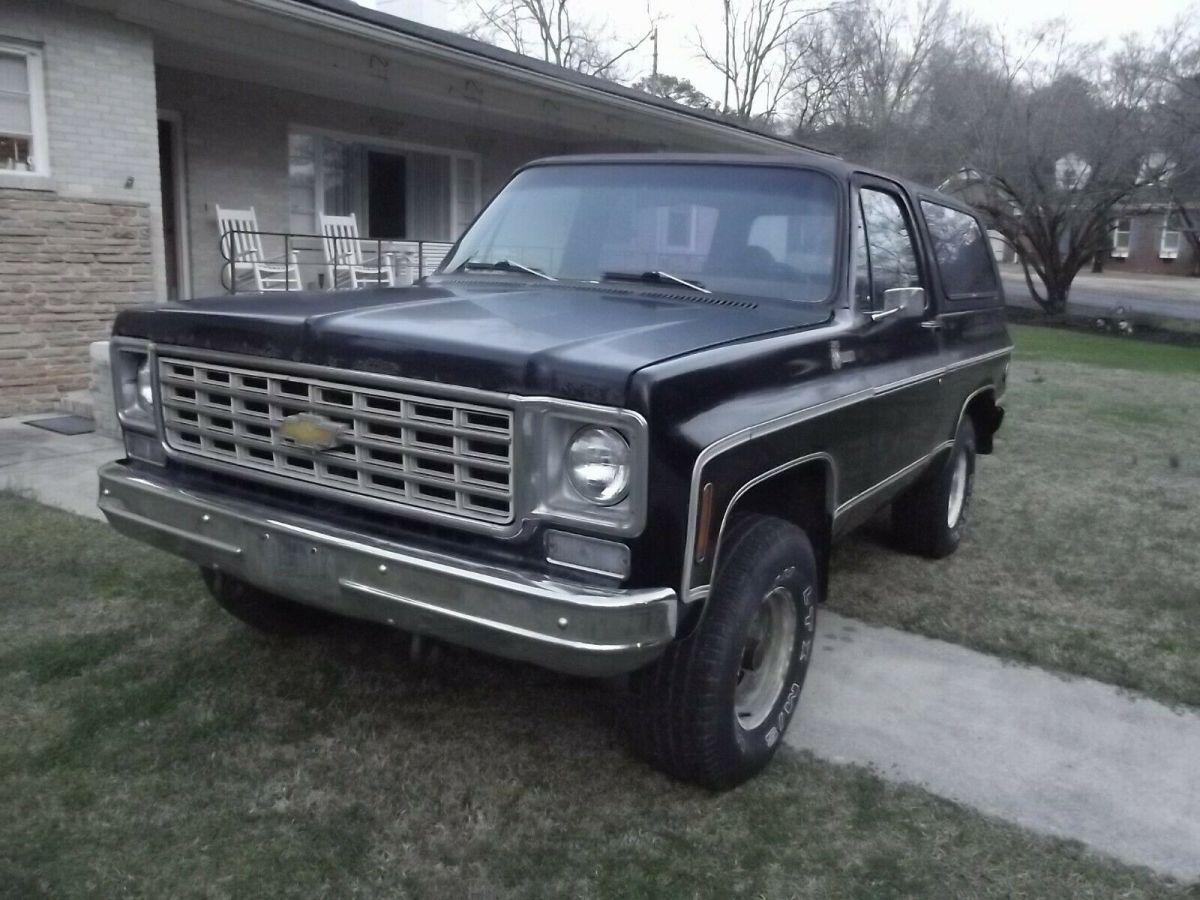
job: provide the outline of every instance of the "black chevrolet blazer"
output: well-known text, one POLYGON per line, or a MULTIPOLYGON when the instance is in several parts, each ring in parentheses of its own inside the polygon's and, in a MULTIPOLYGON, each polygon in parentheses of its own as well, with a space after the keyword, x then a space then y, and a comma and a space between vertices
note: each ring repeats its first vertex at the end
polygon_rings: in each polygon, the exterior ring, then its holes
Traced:
POLYGON ((524 166, 477 218, 436 273, 409 287, 245 295, 124 311, 117 317, 112 344, 113 381, 128 457, 101 469, 101 508, 118 530, 196 561, 218 603, 252 626, 280 633, 316 628, 331 611, 571 672, 602 676, 629 673, 628 713, 633 744, 651 763, 682 779, 722 788, 747 779, 770 760, 796 707, 811 653, 817 604, 825 594, 830 544, 889 504, 899 545, 934 558, 954 552, 968 522, 976 453, 991 452, 1010 355, 1000 283, 986 234, 972 210, 951 198, 816 153, 782 158, 660 155, 553 158, 524 166))

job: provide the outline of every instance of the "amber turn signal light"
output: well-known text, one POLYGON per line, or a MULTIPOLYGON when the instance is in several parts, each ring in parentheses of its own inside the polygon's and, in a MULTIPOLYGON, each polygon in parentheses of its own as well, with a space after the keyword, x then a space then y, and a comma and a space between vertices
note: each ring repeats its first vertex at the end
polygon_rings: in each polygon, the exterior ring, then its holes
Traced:
POLYGON ((711 482, 704 485, 701 493, 701 497, 694 554, 696 561, 701 562, 705 561, 710 547, 713 503, 713 485, 711 482))

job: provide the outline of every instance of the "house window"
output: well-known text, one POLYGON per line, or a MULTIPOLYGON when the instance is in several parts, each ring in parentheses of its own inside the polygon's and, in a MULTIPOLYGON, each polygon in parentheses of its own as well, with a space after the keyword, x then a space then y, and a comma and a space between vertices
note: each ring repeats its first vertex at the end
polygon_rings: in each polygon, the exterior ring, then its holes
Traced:
POLYGON ((1131 218, 1118 218, 1114 224, 1111 234, 1111 243, 1110 256, 1123 259, 1129 256, 1131 229, 1131 218))
POLYGON ((1169 212, 1165 217, 1160 242, 1160 250, 1159 254, 1161 259, 1178 259, 1182 238, 1182 227, 1177 214, 1169 212))
POLYGON ((47 175, 49 171, 42 75, 42 57, 39 49, 0 41, 0 174, 13 173, 47 175))
POLYGON ((356 215, 361 235, 381 238, 454 241, 473 217, 479 204, 476 156, 405 146, 297 129, 289 133, 289 183, 291 232, 315 233, 320 215, 356 215))

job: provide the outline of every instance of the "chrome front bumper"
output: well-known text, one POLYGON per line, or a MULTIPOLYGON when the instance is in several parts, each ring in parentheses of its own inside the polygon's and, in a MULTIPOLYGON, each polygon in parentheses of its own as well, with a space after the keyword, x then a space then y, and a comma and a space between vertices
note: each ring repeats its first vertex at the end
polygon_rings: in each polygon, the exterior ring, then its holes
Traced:
POLYGON ((656 658, 674 636, 677 618, 676 594, 672 589, 614 590, 555 580, 542 574, 478 563, 335 527, 215 493, 182 488, 166 478, 116 462, 101 467, 99 507, 117 531, 205 566, 212 566, 281 596, 343 615, 376 622, 573 674, 605 676, 631 671, 656 658))

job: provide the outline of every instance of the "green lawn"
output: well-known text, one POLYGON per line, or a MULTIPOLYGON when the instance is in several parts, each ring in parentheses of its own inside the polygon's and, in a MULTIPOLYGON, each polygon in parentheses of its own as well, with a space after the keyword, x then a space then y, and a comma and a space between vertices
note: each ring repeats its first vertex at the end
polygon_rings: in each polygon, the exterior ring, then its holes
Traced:
POLYGON ((1132 338, 1093 334, 1057 328, 1015 325, 1009 325, 1016 347, 1018 359, 1030 362, 1073 362, 1088 365, 1142 372, 1175 373, 1182 375, 1200 375, 1200 348, 1142 341, 1132 338))
POLYGON ((0 496, 0 803, 0 897, 545 897, 1098 898, 1200 897, 1200 888, 1180 888, 942 802, 918 790, 890 786, 868 773, 785 752, 761 779, 719 797, 670 782, 630 759, 616 733, 621 695, 609 688, 456 651, 426 670, 405 663, 405 641, 388 631, 347 624, 320 639, 283 643, 260 640, 215 608, 188 565, 122 538, 104 526, 8 496, 0 496))
POLYGON ((847 614, 1142 691, 1163 700, 1200 706, 1200 350, 1047 328, 1012 327, 1016 347, 1006 402, 1007 416, 993 456, 980 458, 971 528, 959 552, 948 560, 931 562, 891 551, 882 527, 868 528, 837 549, 831 583, 832 606, 847 614))

